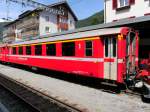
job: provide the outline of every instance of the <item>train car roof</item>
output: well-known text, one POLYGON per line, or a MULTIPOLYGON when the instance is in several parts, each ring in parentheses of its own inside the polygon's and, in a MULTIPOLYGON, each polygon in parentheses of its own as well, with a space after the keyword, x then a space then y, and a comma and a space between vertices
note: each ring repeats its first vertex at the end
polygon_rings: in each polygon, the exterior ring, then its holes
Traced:
MULTIPOLYGON (((124 27, 120 27, 118 28, 107 28, 103 29, 97 28, 98 29, 87 30, 75 32, 76 31, 72 32, 68 31, 68 32, 61 33, 51 34, 43 36, 39 37, 41 38, 36 39, 36 38, 33 40, 25 41, 11 44, 9 44, 13 46, 17 45, 28 44, 40 43, 54 41, 69 40, 74 39, 85 38, 97 36, 102 36, 106 35, 115 34, 121 33, 121 32, 124 27)), ((127 27, 126 28, 127 30, 127 27)))

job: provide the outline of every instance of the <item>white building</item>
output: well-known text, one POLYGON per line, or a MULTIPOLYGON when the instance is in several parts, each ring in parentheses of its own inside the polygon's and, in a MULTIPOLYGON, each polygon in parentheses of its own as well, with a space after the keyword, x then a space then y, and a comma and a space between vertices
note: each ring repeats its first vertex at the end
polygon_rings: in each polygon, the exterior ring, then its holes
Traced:
POLYGON ((130 27, 139 32, 139 38, 140 36, 139 43, 139 57, 142 59, 146 59, 150 58, 150 30, 149 32, 150 26, 150 0, 104 0, 104 17, 105 24, 102 25, 102 27, 118 27, 123 26, 130 27))
POLYGON ((66 1, 62 1, 54 4, 48 5, 48 7, 55 10, 53 11, 53 12, 48 9, 49 10, 41 9, 37 9, 30 11, 30 10, 25 12, 20 15, 19 15, 18 19, 17 19, 6 25, 6 28, 4 32, 3 31, 4 39, 2 39, 6 42, 12 43, 11 42, 16 40, 16 41, 24 39, 28 39, 44 35, 49 34, 71 30, 75 29, 75 24, 77 20, 77 18, 66 1), (60 13, 56 12, 55 11, 60 11, 60 13))
POLYGON ((133 18, 137 18, 138 17, 150 15, 150 0, 104 0, 104 9, 105 15, 104 13, 105 17, 105 23, 107 23, 117 21, 121 19, 133 18))
POLYGON ((55 33, 64 31, 71 30, 75 29, 75 24, 77 20, 77 18, 71 9, 66 1, 64 1, 56 3, 48 6, 51 7, 59 9, 63 11, 64 15, 61 15, 53 14, 47 11, 42 11, 39 16, 39 29, 40 35, 46 34, 49 33, 55 33))

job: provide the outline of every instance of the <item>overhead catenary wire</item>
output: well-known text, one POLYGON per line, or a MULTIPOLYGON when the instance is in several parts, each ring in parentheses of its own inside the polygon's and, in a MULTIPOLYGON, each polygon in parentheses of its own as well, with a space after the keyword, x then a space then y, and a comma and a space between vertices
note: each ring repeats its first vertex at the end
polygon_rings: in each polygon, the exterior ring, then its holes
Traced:
POLYGON ((64 11, 62 9, 58 9, 50 7, 44 4, 37 2, 33 0, 6 0, 6 2, 12 2, 17 4, 21 4, 23 6, 21 7, 26 6, 36 8, 38 8, 39 10, 43 10, 42 9, 54 14, 63 15, 64 15, 64 11))

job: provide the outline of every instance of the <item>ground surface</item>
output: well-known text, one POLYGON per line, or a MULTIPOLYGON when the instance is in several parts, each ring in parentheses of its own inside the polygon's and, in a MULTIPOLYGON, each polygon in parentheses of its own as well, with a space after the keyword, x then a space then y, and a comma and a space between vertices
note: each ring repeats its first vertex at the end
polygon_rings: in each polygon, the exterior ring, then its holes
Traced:
POLYGON ((14 95, 8 91, 0 85, 0 112, 34 112, 34 111, 30 106, 26 104, 21 100, 19 99, 14 95))
POLYGON ((93 112, 139 112, 150 112, 150 104, 143 103, 140 98, 138 98, 122 94, 122 95, 113 94, 111 93, 103 92, 100 90, 88 87, 81 85, 68 82, 53 78, 34 73, 26 71, 17 68, 7 67, 9 66, 0 65, 0 73, 5 74, 5 75, 14 79, 25 84, 38 90, 41 91, 45 92, 45 93, 57 98, 61 100, 66 100, 66 102, 73 104, 77 104, 78 107, 80 107, 88 109, 88 111, 93 112))

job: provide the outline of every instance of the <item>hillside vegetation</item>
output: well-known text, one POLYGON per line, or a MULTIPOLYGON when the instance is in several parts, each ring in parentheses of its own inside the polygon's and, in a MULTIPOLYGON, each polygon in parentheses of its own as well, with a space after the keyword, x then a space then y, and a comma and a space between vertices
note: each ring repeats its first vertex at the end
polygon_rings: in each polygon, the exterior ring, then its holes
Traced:
POLYGON ((98 12, 91 16, 85 19, 81 20, 78 21, 76 25, 76 28, 84 27, 93 25, 100 24, 104 22, 104 11, 103 10, 99 12, 98 12))

